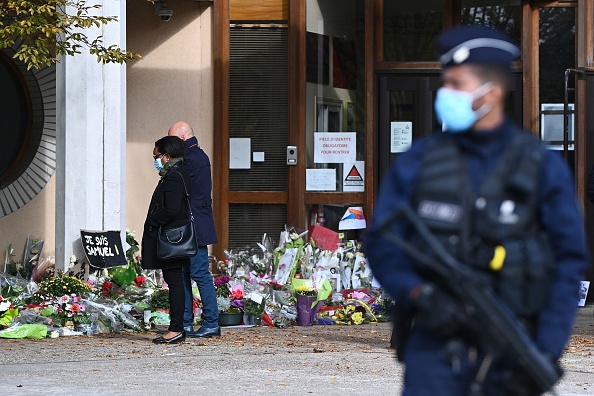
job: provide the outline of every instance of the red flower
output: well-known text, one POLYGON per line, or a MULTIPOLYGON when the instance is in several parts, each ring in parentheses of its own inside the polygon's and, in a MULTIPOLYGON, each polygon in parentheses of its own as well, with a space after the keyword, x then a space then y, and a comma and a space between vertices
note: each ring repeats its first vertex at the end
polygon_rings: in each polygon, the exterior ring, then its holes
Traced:
POLYGON ((134 280, 135 284, 139 287, 141 287, 144 282, 146 281, 146 277, 144 276, 136 276, 136 278, 134 280))
POLYGON ((113 286, 110 282, 106 281, 105 281, 102 286, 102 288, 104 291, 108 291, 111 290, 112 286, 113 286))
POLYGON ((236 300, 243 299, 243 294, 242 290, 238 289, 232 291, 229 298, 232 300, 236 300))

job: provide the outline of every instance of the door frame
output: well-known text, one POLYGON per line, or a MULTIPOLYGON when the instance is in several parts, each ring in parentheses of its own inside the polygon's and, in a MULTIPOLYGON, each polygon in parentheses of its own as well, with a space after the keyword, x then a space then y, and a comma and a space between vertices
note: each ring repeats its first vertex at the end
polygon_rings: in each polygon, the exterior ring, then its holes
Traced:
MULTIPOLYGON (((278 0, 267 5, 279 8, 280 15, 288 22, 288 107, 288 144, 297 147, 297 166, 288 166, 288 181, 287 192, 274 192, 228 191, 229 167, 229 128, 230 22, 234 9, 243 7, 239 1, 214 1, 213 8, 213 80, 214 111, 213 118, 214 128, 217 132, 213 158, 213 211, 219 242, 213 246, 212 254, 218 257, 224 257, 224 251, 229 246, 229 203, 280 204, 287 205, 287 224, 307 230, 306 206, 312 204, 363 204, 366 208, 366 213, 372 213, 375 184, 375 167, 373 160, 375 153, 375 131, 374 36, 376 30, 374 22, 374 9, 378 4, 377 0, 365 0, 365 98, 365 192, 347 193, 306 192, 306 63, 302 61, 306 56, 306 2, 302 0, 278 0)), ((251 5, 250 15, 260 21, 270 18, 270 10, 260 4, 261 8, 255 3, 251 5)))

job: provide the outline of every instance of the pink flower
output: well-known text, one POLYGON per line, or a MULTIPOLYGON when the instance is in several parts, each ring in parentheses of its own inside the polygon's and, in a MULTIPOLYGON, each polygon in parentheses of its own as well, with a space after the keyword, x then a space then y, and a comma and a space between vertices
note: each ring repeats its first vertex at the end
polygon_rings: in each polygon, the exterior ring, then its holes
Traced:
POLYGON ((75 295, 73 295, 72 300, 74 303, 78 303, 79 301, 79 297, 75 295))
POLYGON ((68 303, 70 300, 70 296, 66 295, 62 295, 64 296, 60 297, 60 302, 63 304, 68 303))

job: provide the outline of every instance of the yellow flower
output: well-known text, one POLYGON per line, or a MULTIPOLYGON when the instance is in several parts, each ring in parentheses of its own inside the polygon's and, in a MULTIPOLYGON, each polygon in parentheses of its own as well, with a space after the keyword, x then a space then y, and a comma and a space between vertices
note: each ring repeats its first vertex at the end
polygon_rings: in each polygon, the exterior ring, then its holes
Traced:
POLYGON ((364 319, 362 313, 360 312, 355 312, 351 317, 352 321, 356 324, 358 325, 363 323, 364 319))

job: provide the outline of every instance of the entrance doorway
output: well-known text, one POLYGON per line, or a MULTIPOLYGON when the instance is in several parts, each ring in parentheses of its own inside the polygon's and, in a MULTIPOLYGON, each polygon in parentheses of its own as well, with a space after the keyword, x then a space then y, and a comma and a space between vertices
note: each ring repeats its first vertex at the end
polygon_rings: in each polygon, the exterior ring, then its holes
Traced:
MULTIPOLYGON (((442 129, 434 113, 433 106, 437 91, 441 85, 441 78, 439 69, 429 72, 418 72, 378 73, 378 146, 377 161, 380 180, 388 170, 390 164, 398 154, 407 150, 409 144, 418 139, 442 129)), ((522 114, 522 79, 520 73, 515 73, 506 104, 507 113, 517 124, 521 126, 522 114)))
POLYGON ((427 135, 439 128, 433 109, 436 92, 441 84, 440 73, 436 71, 431 73, 419 74, 384 74, 378 76, 379 97, 378 102, 378 167, 380 180, 388 169, 391 162, 398 154, 406 150, 412 141, 427 135))

